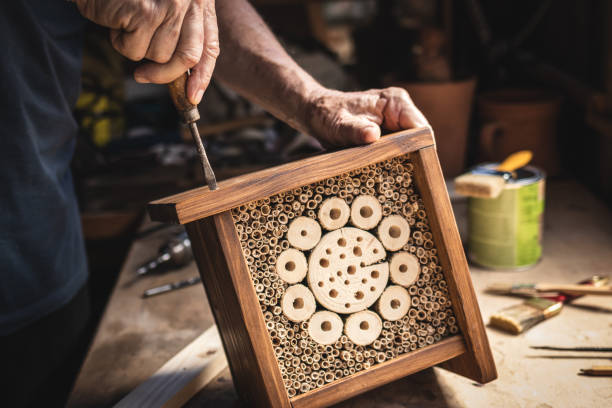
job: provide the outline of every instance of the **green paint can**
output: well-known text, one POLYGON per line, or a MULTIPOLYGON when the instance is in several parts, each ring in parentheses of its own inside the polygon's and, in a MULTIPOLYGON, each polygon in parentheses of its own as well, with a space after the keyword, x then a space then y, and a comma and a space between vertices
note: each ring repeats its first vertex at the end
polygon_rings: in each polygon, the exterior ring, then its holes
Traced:
MULTIPOLYGON (((516 177, 507 181, 505 187, 500 196, 494 199, 476 198, 470 197, 468 209, 468 226, 469 230, 468 247, 468 253, 471 261, 485 268, 515 270, 529 268, 538 262, 542 254, 542 233, 544 209, 545 183, 545 173, 534 166, 527 166, 516 171, 516 177)), ((479 169, 494 169, 498 164, 484 164, 475 168, 476 173, 479 169)))

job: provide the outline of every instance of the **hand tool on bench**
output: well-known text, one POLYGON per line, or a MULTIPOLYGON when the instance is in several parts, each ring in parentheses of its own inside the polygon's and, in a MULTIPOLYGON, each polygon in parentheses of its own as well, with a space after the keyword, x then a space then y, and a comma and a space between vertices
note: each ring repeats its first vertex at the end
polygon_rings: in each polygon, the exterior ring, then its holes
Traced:
POLYGON ((217 184, 215 175, 210 164, 203 144, 199 132, 196 122, 200 119, 199 112, 196 105, 191 104, 186 95, 186 88, 187 80, 189 76, 189 72, 187 72, 168 84, 172 100, 184 123, 189 126, 190 131, 196 145, 199 156, 203 169, 205 180, 210 190, 217 190, 217 184))

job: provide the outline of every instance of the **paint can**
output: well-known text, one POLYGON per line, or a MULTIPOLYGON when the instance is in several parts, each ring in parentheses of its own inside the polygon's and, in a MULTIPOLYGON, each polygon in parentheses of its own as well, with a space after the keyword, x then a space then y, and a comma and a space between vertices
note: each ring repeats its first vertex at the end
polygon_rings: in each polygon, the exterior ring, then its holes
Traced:
MULTIPOLYGON (((542 254, 542 236, 544 209, 545 183, 545 172, 533 166, 527 166, 515 171, 516 177, 507 181, 504 189, 498 198, 490 199, 469 197, 468 210, 468 227, 469 231, 468 246, 468 254, 471 261, 476 264, 491 269, 519 270, 529 268, 538 262, 542 254)), ((481 168, 495 168, 498 164, 492 163, 476 166, 475 171, 481 168)))

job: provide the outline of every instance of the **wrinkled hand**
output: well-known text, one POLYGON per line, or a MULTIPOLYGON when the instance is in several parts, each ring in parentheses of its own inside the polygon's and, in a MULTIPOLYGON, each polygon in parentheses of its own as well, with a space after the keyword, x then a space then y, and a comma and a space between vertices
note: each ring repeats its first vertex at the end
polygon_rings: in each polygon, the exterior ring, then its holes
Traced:
POLYGON ((191 75, 187 84, 187 96, 193 104, 199 103, 205 90, 209 84, 219 51, 218 29, 215 8, 215 0, 74 0, 82 15, 96 23, 111 29, 110 36, 113 47, 120 53, 131 60, 139 61, 145 58, 151 62, 145 62, 136 69, 134 76, 138 82, 169 83, 191 68, 191 75))
POLYGON ((425 117, 414 104, 405 89, 392 87, 380 90, 371 90, 360 92, 341 92, 326 89, 313 95, 307 104, 306 115, 310 133, 314 136, 325 146, 340 146, 371 143, 379 139, 381 135, 381 128, 390 131, 396 131, 413 128, 430 126, 425 117))

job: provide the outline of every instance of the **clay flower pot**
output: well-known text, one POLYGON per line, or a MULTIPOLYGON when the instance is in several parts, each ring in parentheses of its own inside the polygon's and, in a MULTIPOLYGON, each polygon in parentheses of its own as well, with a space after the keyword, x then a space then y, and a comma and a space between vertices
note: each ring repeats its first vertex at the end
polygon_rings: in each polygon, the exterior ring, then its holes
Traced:
POLYGON ((461 81, 417 83, 403 83, 395 85, 406 89, 417 106, 424 114, 432 126, 436 140, 438 153, 443 172, 445 177, 455 177, 464 171, 466 163, 466 153, 469 125, 476 81, 475 77, 461 81))

